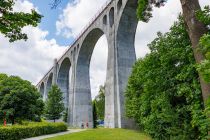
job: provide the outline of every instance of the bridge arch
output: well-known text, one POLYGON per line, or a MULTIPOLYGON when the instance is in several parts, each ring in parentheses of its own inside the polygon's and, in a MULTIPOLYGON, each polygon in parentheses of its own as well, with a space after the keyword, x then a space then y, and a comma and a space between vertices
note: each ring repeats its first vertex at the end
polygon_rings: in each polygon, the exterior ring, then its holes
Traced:
POLYGON ((68 108, 69 102, 69 94, 70 74, 71 63, 69 58, 67 56, 66 59, 65 57, 63 61, 62 61, 58 71, 57 82, 58 87, 60 88, 63 93, 63 97, 64 105, 67 109, 68 108))
POLYGON ((46 91, 44 99, 46 100, 48 97, 48 93, 52 85, 53 75, 53 73, 50 73, 47 80, 46 91))
POLYGON ((45 86, 43 81, 40 86, 40 89, 39 90, 42 97, 43 99, 44 97, 44 88, 45 86))
POLYGON ((88 122, 91 128, 92 126, 92 104, 91 95, 90 76, 90 63, 93 52, 96 44, 101 37, 105 34, 102 30, 103 29, 95 28, 89 32, 85 38, 81 45, 80 50, 78 53, 77 62, 75 68, 76 66, 76 72, 75 70, 76 75, 75 80, 75 93, 74 98, 75 102, 74 105, 76 108, 75 107, 73 111, 74 118, 80 119, 79 120, 79 121, 76 120, 72 123, 78 123, 72 125, 79 126, 83 123, 84 123, 88 122), (85 115, 80 115, 83 114, 85 115))
POLYGON ((115 15, 114 14, 114 7, 112 7, 109 12, 109 24, 111 28, 114 24, 115 15))
POLYGON ((122 0, 118 0, 117 7, 117 8, 118 14, 122 6, 122 0))

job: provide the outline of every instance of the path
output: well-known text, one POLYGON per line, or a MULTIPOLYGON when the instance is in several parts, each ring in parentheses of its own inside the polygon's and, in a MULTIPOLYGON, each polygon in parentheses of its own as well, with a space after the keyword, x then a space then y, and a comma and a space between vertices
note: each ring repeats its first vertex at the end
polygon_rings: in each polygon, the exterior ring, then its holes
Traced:
POLYGON ((31 138, 23 139, 26 140, 41 140, 47 138, 55 137, 56 136, 63 135, 71 133, 82 132, 80 131, 84 131, 87 129, 68 129, 67 131, 53 134, 45 135, 31 138))

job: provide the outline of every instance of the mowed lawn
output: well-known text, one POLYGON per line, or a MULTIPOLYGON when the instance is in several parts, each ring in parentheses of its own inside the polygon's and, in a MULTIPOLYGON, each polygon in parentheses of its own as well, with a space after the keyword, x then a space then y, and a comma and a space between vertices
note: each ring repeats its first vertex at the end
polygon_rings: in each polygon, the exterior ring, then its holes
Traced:
POLYGON ((47 140, 151 140, 151 138, 143 133, 138 132, 138 131, 122 129, 92 129, 90 130, 83 131, 81 132, 73 133, 65 135, 59 136, 52 138, 44 139, 47 140))

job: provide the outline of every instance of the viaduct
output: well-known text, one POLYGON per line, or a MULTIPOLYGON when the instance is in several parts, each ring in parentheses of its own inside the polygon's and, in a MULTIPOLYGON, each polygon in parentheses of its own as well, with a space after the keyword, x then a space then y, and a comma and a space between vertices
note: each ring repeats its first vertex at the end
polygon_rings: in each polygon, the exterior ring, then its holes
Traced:
POLYGON ((108 44, 108 55, 105 88, 105 127, 110 128, 119 128, 132 127, 133 122, 125 117, 124 112, 124 93, 128 79, 132 69, 132 66, 136 60, 136 57, 134 45, 136 30, 138 21, 136 16, 137 0, 109 0, 102 9, 75 40, 75 41, 63 55, 59 60, 55 59, 52 67, 37 85, 37 87, 42 95, 44 100, 47 98, 47 94, 52 84, 56 84, 59 86, 63 93, 65 107, 69 108, 68 125, 76 127, 80 127, 82 123, 88 123, 91 128, 93 126, 92 113, 91 95, 90 78, 89 73, 91 56, 96 43, 102 35, 106 36, 108 44))

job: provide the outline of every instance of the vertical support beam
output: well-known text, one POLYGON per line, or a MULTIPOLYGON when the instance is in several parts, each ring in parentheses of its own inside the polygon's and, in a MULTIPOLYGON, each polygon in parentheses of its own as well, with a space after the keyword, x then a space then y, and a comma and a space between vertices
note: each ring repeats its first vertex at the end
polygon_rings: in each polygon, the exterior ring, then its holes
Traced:
POLYGON ((75 55, 71 55, 71 66, 70 73, 70 77, 69 81, 70 79, 69 95, 69 99, 68 114, 68 121, 67 119, 69 126, 74 126, 73 123, 73 116, 74 102, 75 102, 74 99, 75 81, 75 74, 76 76, 75 69, 75 61, 76 63, 75 58, 76 55, 74 54, 75 55))
MULTIPOLYGON (((89 65, 77 64, 76 71, 76 76, 74 88, 74 97, 73 116, 73 126, 81 127, 82 122, 85 126, 87 122, 90 128, 94 127, 93 126, 92 113, 92 104, 91 95, 89 71, 89 65)), ((85 60, 84 61, 85 63, 85 60)))
POLYGON ((58 84, 57 83, 57 73, 58 69, 57 71, 58 67, 58 64, 57 59, 54 59, 53 72, 53 76, 52 85, 58 84))
POLYGON ((117 111, 116 91, 116 58, 115 40, 115 36, 114 29, 110 29, 109 37, 107 38, 108 40, 108 54, 107 67, 107 71, 105 87, 105 127, 108 128, 116 128, 118 127, 117 116, 116 109, 117 111))
POLYGON ((90 81, 90 72, 89 74, 90 61, 94 47, 99 38, 103 35, 103 31, 97 28, 94 29, 90 31, 83 41, 83 42, 80 43, 81 45, 80 51, 79 51, 75 66, 75 71, 76 75, 75 76, 74 95, 73 118, 73 125, 79 127, 80 127, 82 123, 85 125, 88 123, 88 127, 91 128, 93 127, 93 123, 92 104, 91 92, 90 81))
POLYGON ((118 24, 118 28, 116 28, 116 36, 115 40, 116 50, 116 80, 117 78, 116 84, 117 92, 117 96, 116 101, 117 99, 117 104, 118 110, 117 108, 118 116, 117 114, 118 120, 118 127, 121 128, 131 128, 136 127, 134 121, 127 118, 126 119, 125 112, 125 99, 124 94, 125 96, 125 91, 128 81, 128 79, 131 73, 133 64, 134 64, 136 60, 135 47, 134 48, 136 30, 138 21, 136 15, 137 1, 130 1, 128 0, 124 9, 121 17, 118 24))
POLYGON ((43 100, 46 101, 46 98, 47 94, 46 96, 47 92, 47 81, 44 81, 44 91, 43 100))

